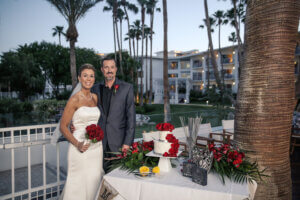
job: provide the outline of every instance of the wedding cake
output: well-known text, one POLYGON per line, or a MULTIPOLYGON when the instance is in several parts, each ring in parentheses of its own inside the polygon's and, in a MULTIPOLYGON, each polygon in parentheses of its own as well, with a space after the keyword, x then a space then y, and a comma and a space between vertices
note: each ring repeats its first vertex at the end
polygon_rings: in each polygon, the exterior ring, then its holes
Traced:
POLYGON ((161 131, 159 133, 159 138, 158 140, 154 140, 154 153, 165 156, 166 157, 177 157, 178 150, 179 146, 178 141, 171 131, 174 129, 174 126, 168 123, 161 123, 156 126, 156 128, 161 131))

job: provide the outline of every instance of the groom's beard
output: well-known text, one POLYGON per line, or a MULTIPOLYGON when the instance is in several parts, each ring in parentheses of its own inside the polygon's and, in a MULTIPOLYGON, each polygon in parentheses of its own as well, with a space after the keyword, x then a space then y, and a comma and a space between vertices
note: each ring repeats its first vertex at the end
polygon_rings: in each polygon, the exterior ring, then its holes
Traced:
POLYGON ((115 77, 111 76, 112 77, 105 77, 105 80, 109 81, 114 80, 115 77))

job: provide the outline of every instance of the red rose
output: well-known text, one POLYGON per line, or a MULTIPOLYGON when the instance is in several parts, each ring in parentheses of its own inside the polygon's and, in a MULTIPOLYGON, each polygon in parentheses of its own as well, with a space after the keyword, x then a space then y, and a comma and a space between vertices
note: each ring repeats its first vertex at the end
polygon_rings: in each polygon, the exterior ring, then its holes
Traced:
POLYGON ((136 149, 138 146, 138 142, 134 142, 132 145, 133 149, 136 149))
POLYGON ((114 93, 116 93, 119 88, 119 85, 117 84, 115 85, 114 86, 114 93))

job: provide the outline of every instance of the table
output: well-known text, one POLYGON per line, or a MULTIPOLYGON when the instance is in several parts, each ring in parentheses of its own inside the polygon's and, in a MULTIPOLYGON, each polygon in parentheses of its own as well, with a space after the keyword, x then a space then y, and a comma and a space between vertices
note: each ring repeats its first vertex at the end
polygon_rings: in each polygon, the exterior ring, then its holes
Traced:
MULTIPOLYGON (((125 171, 117 169, 104 176, 103 179, 102 185, 107 183, 119 193, 113 200, 194 200, 198 199, 205 200, 237 200, 252 199, 255 193, 256 183, 254 185, 249 183, 239 184, 230 181, 227 178, 224 186, 218 176, 212 172, 208 174, 208 183, 206 186, 202 186, 193 182, 190 178, 182 176, 180 170, 179 166, 176 168, 172 168, 170 172, 162 174, 156 177, 144 178, 137 178, 134 174, 130 174, 125 171)), ((104 191, 107 195, 108 192, 104 191)))

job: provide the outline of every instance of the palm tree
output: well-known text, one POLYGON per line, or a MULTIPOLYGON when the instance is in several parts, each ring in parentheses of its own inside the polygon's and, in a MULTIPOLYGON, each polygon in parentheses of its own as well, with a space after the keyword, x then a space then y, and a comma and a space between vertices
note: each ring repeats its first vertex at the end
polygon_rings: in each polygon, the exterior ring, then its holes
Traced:
POLYGON ((163 12, 164 36, 164 51, 163 70, 163 74, 164 92, 164 122, 170 122, 171 120, 170 110, 169 91, 168 72, 168 45, 167 41, 168 31, 167 27, 168 27, 167 8, 167 4, 166 0, 163 0, 163 12))
POLYGON ((207 0, 204 0, 205 13, 206 19, 206 23, 207 31, 209 42, 209 49, 212 62, 212 67, 213 65, 215 80, 216 78, 217 87, 222 95, 224 93, 220 78, 217 64, 216 59, 216 55, 215 57, 214 50, 212 41, 211 32, 211 27, 209 15, 208 11, 207 0))
MULTIPOLYGON (((138 13, 138 9, 135 4, 133 4, 125 0, 121 0, 121 7, 122 5, 124 10, 125 16, 125 20, 126 18, 128 29, 128 33, 130 30, 130 22, 128 13, 127 9, 131 11, 136 14, 138 13)), ((131 41, 132 37, 128 37, 129 45, 129 55, 132 56, 131 43, 131 41)))
POLYGON ((121 75, 123 75, 122 60, 122 56, 120 48, 119 36, 118 31, 118 24, 117 26, 118 16, 119 18, 122 14, 119 13, 121 12, 119 9, 120 3, 117 1, 119 0, 106 0, 107 6, 104 6, 103 10, 104 12, 107 11, 112 12, 113 24, 113 28, 114 46, 115 56, 115 60, 117 60, 116 57, 117 54, 116 45, 118 45, 120 62, 120 71, 121 75))
POLYGON ((241 22, 245 23, 245 14, 246 0, 231 0, 232 5, 233 3, 233 8, 227 11, 226 16, 231 23, 230 24, 235 28, 236 32, 236 38, 238 42, 238 58, 239 70, 239 74, 242 67, 243 62, 242 61, 243 58, 242 53, 243 49, 243 45, 240 34, 240 26, 241 22), (239 2, 238 7, 236 5, 237 1, 239 2))
POLYGON ((130 28, 128 32, 126 34, 127 37, 124 38, 125 42, 127 40, 133 41, 129 43, 130 50, 131 52, 131 45, 133 49, 132 53, 133 51, 133 56, 134 60, 136 59, 135 50, 135 30, 132 28, 130 28), (132 42, 132 46, 131 44, 132 42))
MULTIPOLYGON (((139 4, 141 8, 141 21, 142 25, 141 23, 142 29, 142 39, 141 43, 142 41, 141 54, 141 66, 143 66, 143 60, 144 60, 143 58, 144 54, 143 56, 144 50, 144 30, 145 16, 146 6, 147 0, 137 0, 137 1, 139 4)), ((143 75, 144 77, 143 71, 143 67, 141 67, 141 77, 140 81, 141 79, 140 88, 140 100, 139 105, 142 106, 143 106, 143 75)))
POLYGON ((260 169, 266 169, 265 173, 271 176, 265 178, 263 182, 259 182, 257 190, 254 198, 260 200, 271 199, 292 199, 291 187, 292 188, 289 153, 291 129, 292 114, 294 107, 294 57, 299 19, 300 13, 299 14, 300 2, 297 0, 275 1, 259 1, 251 0, 247 2, 247 9, 245 39, 245 62, 241 70, 235 120, 235 139, 240 143, 242 148, 248 152, 248 156, 254 161, 258 161, 260 169))
POLYGON ((152 103, 153 89, 153 72, 152 53, 153 37, 153 33, 154 15, 155 11, 160 12, 160 8, 156 8, 157 0, 149 0, 147 4, 147 14, 151 15, 150 16, 150 88, 149 97, 150 95, 149 101, 150 105, 152 103))
POLYGON ((65 35, 63 36, 67 35, 63 32, 64 27, 62 26, 57 26, 51 29, 55 32, 52 33, 53 38, 54 37, 57 35, 58 35, 59 40, 59 44, 61 47, 61 35, 65 35))
POLYGON ((232 35, 228 36, 228 40, 232 42, 233 42, 233 46, 234 44, 237 40, 235 32, 231 32, 231 34, 232 35))
POLYGON ((221 68, 221 73, 223 88, 225 84, 224 77, 223 62, 222 60, 221 43, 221 25, 227 24, 228 23, 228 19, 224 19, 225 17, 224 11, 219 10, 217 11, 213 14, 213 16, 215 19, 217 23, 216 22, 216 27, 217 25, 219 29, 218 32, 218 37, 219 49, 221 68))
POLYGON ((75 48, 75 44, 77 40, 78 34, 76 26, 76 24, 79 20, 79 19, 83 17, 88 10, 94 6, 99 2, 103 0, 76 0, 78 1, 70 0, 46 0, 55 7, 56 7, 59 12, 67 21, 69 25, 66 35, 68 42, 69 40, 70 48, 70 68, 72 80, 72 85, 74 89, 75 87, 77 82, 76 63, 75 48))
POLYGON ((145 29, 144 31, 146 43, 145 48, 145 61, 146 59, 145 68, 145 72, 146 70, 145 75, 145 82, 146 88, 145 86, 146 96, 146 103, 148 99, 149 100, 148 84, 148 41, 151 34, 150 32, 151 30, 149 26, 148 28, 145 24, 145 29))
POLYGON ((115 23, 116 28, 116 32, 118 48, 120 65, 120 69, 122 76, 124 73, 123 74, 122 58, 122 22, 125 14, 123 10, 120 8, 119 7, 119 3, 118 5, 116 17, 116 25, 115 23), (120 29, 120 33, 119 35, 118 29, 117 22, 119 22, 120 29))
MULTIPOLYGON (((211 61, 210 57, 210 54, 209 49, 210 51, 210 46, 208 42, 207 55, 206 61, 207 71, 207 87, 205 88, 209 89, 210 87, 210 59, 211 61)), ((210 17, 209 18, 210 24, 212 27, 215 23, 216 22, 214 18, 210 17)), ((203 24, 198 26, 200 27, 198 28, 204 29, 205 26, 206 28, 206 19, 203 19, 204 23, 204 26, 203 24)), ((214 31, 214 29, 213 28, 210 29, 211 31, 212 34, 214 31)))

